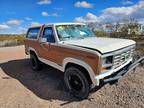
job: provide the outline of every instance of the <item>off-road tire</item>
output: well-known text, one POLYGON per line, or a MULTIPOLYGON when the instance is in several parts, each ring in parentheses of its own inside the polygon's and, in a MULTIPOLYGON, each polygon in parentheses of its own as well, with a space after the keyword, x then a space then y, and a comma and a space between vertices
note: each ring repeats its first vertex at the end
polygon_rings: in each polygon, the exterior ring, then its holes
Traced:
POLYGON ((64 80, 66 87, 71 94, 75 97, 81 99, 86 99, 89 95, 90 89, 90 85, 85 75, 83 74, 81 70, 76 68, 77 67, 70 67, 66 69, 64 76, 64 80), (76 84, 73 84, 74 83, 76 84))

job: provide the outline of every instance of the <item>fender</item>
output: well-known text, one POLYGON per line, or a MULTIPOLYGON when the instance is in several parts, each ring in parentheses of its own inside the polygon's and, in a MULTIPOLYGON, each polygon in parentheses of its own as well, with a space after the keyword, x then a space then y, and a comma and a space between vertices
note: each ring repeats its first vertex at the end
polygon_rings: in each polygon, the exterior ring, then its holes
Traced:
POLYGON ((63 62, 63 69, 65 70, 67 64, 69 63, 73 63, 78 65, 81 66, 86 69, 91 79, 93 84, 96 85, 97 83, 97 81, 95 79, 95 75, 93 70, 90 66, 90 65, 85 62, 81 60, 76 59, 74 58, 68 57, 64 59, 63 62))
POLYGON ((39 59, 39 57, 35 49, 31 47, 28 47, 28 52, 32 51, 35 52, 36 55, 39 59))

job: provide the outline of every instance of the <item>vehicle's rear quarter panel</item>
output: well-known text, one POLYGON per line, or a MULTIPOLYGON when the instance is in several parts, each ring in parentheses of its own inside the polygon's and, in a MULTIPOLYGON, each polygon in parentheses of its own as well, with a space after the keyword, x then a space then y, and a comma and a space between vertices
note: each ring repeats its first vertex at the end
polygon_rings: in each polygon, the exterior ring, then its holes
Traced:
MULTIPOLYGON (((30 40, 26 39, 24 43, 25 45, 25 52, 28 53, 29 53, 29 49, 30 47, 36 50, 36 52, 39 53, 39 42, 35 40, 30 40)), ((39 55, 40 54, 38 54, 38 55, 39 55)))

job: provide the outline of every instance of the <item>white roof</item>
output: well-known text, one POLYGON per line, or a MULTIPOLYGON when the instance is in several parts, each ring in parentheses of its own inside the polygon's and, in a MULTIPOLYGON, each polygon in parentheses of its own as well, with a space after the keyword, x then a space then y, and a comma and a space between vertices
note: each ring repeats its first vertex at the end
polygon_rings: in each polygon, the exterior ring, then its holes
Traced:
POLYGON ((44 25, 49 26, 49 25, 53 26, 54 24, 54 26, 59 25, 87 25, 84 23, 75 23, 69 22, 71 23, 66 22, 68 23, 50 23, 38 25, 30 27, 30 28, 34 28, 43 26, 44 25))
MULTIPOLYGON (((86 25, 83 23, 73 23, 69 22, 71 23, 52 23, 52 25, 86 25)), ((46 23, 46 25, 47 25, 47 24, 46 23)), ((48 25, 49 25, 49 24, 48 23, 48 25)))

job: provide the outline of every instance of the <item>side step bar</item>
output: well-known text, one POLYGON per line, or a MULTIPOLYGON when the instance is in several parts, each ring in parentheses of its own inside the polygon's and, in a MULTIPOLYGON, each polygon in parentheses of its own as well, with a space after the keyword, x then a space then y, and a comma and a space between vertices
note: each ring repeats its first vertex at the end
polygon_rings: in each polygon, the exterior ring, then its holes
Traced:
POLYGON ((105 83, 113 81, 118 80, 119 80, 129 73, 129 72, 133 70, 140 65, 144 65, 144 57, 139 58, 137 61, 136 61, 122 70, 119 72, 118 73, 118 74, 112 77, 106 78, 102 81, 105 83))

